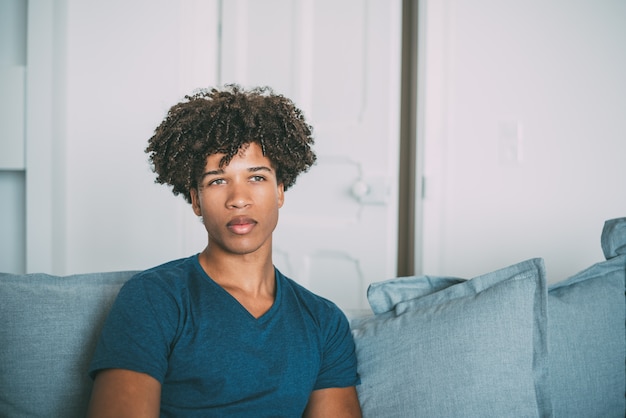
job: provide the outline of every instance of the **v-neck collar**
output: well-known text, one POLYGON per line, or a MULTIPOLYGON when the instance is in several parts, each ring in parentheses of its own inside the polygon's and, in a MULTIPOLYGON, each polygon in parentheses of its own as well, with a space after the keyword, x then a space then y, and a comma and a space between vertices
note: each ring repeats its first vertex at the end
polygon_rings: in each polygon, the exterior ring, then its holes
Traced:
POLYGON ((232 295, 208 275, 199 262, 199 253, 194 258, 196 268, 199 270, 202 275, 211 285, 215 286, 224 297, 230 300, 232 305, 236 306, 240 310, 250 319, 260 325, 268 321, 274 316, 274 312, 278 309, 282 296, 282 283, 279 277, 278 271, 274 266, 275 294, 274 300, 269 309, 257 318, 232 295))

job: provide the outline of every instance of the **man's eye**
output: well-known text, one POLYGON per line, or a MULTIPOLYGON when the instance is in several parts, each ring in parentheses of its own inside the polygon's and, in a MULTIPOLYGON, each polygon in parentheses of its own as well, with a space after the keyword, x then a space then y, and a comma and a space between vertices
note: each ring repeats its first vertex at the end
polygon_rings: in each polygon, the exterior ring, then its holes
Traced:
POLYGON ((209 187, 211 185, 218 185, 226 183, 224 179, 215 179, 209 182, 208 183, 209 187))
POLYGON ((260 175, 256 175, 251 178, 251 179, 253 182, 257 182, 264 181, 265 179, 265 177, 260 175))

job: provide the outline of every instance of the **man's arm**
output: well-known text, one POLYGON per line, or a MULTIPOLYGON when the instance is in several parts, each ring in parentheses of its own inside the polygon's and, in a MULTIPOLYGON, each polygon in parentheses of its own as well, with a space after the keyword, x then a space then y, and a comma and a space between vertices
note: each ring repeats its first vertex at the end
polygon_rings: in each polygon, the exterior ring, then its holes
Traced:
POLYGON ((309 418, 329 417, 340 418, 361 418, 361 411, 355 386, 345 388, 328 388, 313 391, 310 396, 308 404, 302 417, 309 418))
POLYGON ((130 417, 137 418, 160 417, 160 405, 161 385, 157 380, 147 374, 121 369, 107 369, 99 372, 95 378, 88 414, 88 418, 103 418, 114 417, 119 418, 130 417))

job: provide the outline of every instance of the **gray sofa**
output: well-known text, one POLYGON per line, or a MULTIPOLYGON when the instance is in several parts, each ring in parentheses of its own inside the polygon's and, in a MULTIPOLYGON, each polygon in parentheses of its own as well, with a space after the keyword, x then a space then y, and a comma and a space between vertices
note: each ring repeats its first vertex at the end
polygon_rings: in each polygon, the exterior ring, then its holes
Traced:
MULTIPOLYGON (((626 305, 624 296, 626 276, 626 218, 607 220, 602 231, 601 243, 606 259, 562 282, 548 286, 542 259, 528 260, 472 279, 426 276, 397 278, 372 284, 367 291, 372 313, 351 318, 361 379, 358 389, 364 417, 524 417, 537 416, 574 417, 624 417, 626 408, 626 305)), ((86 274, 62 277, 39 274, 20 275, 0 274, 0 417, 84 417, 91 387, 86 371, 101 325, 119 289, 134 271, 86 274)))

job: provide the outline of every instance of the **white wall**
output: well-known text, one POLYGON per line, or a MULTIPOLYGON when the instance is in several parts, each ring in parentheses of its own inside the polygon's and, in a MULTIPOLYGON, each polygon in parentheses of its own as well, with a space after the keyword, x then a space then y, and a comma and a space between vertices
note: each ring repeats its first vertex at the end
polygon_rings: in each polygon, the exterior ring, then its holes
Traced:
POLYGON ((190 253, 183 239, 196 218, 182 198, 175 199, 167 187, 156 185, 144 151, 147 141, 171 105, 196 88, 215 84, 216 78, 217 1, 213 1, 121 0, 103 1, 91 0, 30 0, 29 5, 29 36, 27 140, 27 270, 59 274, 145 268, 190 253))
MULTIPOLYGON (((155 184, 143 148, 170 106, 195 88, 229 82, 262 84, 279 78, 314 116, 320 165, 326 155, 333 167, 348 167, 350 175, 334 182, 331 196, 350 208, 348 223, 335 206, 331 215, 340 218, 320 235, 314 219, 307 226, 297 219, 284 229, 284 239, 308 229, 328 251, 330 231, 340 238, 332 242, 338 247, 344 237, 347 248, 320 253, 309 239, 305 251, 282 251, 283 258, 294 269, 308 270, 307 275, 296 273, 297 277, 312 282, 337 260, 358 272, 358 303, 364 302, 366 283, 390 276, 395 270, 395 226, 397 158, 397 131, 399 63, 399 1, 350 2, 338 9, 332 0, 321 2, 302 1, 136 0, 28 0, 27 174, 26 179, 27 270, 60 274, 145 268, 202 250, 207 236, 183 198, 172 196, 167 187, 155 184), (359 178, 371 186, 371 196, 361 202, 349 190, 359 178), (345 42, 354 43, 350 55, 340 51, 345 42), (227 20, 222 35, 218 26, 220 12, 227 20), (336 117, 347 103, 350 117, 336 117), (277 49, 271 46, 278 35, 285 39, 277 49), (266 26, 271 19, 279 21, 268 34, 266 26), (348 240, 355 234, 367 239, 348 240), (368 239, 378 244, 365 246, 368 239), (275 14, 270 20, 262 13, 275 14)), ((328 287, 340 288, 330 279, 328 287)))
POLYGON ((418 249, 424 273, 470 277, 532 257, 544 257, 550 282, 558 281, 602 259, 600 234, 605 219, 626 216, 626 162, 626 2, 617 0, 508 0, 438 1, 420 1, 420 81, 419 125, 421 172, 425 177, 425 199, 421 201, 423 222, 418 249))
POLYGON ((0 196, 4 197, 0 203, 0 272, 21 273, 25 273, 25 218, 25 184, 23 171, 16 171, 0 170, 0 196))
POLYGON ((25 269, 25 197, 24 112, 26 48, 26 3, 21 0, 2 0, 0 4, 0 271, 23 273, 25 269))
MULTIPOLYGON (((529 257, 544 256, 552 282, 602 259, 599 237, 604 219, 626 215, 626 193, 622 192, 626 169, 622 156, 626 155, 626 3, 619 0, 527 0, 421 0, 419 17, 419 147, 420 173, 426 177, 425 199, 419 202, 421 226, 417 255, 422 273, 473 276, 529 257), (507 157, 506 150, 516 143, 515 128, 521 126, 520 161, 507 157)), ((85 271, 144 268, 198 250, 188 235, 201 230, 184 200, 171 197, 168 188, 153 184, 143 147, 168 107, 196 86, 218 83, 217 56, 217 1, 115 0, 29 0, 28 37, 26 182, 27 270, 65 274, 85 271)))

